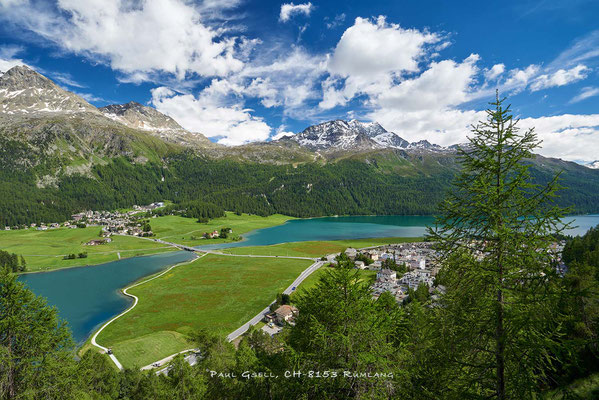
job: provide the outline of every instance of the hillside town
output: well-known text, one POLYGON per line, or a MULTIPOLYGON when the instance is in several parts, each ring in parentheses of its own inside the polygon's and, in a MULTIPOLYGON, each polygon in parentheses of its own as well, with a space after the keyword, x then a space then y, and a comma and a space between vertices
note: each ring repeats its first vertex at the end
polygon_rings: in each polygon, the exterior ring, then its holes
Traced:
POLYGON ((439 269, 435 261, 437 253, 432 247, 432 243, 426 242, 415 242, 411 243, 392 244, 359 250, 349 247, 344 254, 353 261, 357 269, 377 271, 376 278, 372 286, 373 297, 377 298, 384 292, 390 292, 399 304, 406 299, 410 290, 416 290, 421 285, 425 285, 432 291, 434 280, 439 269))
MULTIPOLYGON (((433 249, 433 242, 415 242, 411 243, 392 244, 361 249, 347 248, 344 253, 354 264, 356 269, 377 271, 375 280, 371 287, 374 298, 378 298, 383 292, 388 292, 395 298, 398 303, 402 303, 408 296, 409 291, 415 291, 422 285, 426 286, 430 295, 434 296, 444 292, 445 288, 441 285, 434 285, 440 267, 436 261, 439 257, 439 253, 433 249)), ((562 260, 562 252, 565 245, 564 240, 552 244, 548 250, 554 262, 557 272, 562 275, 566 272, 566 267, 562 260)), ((480 258, 484 257, 484 252, 480 250, 475 250, 475 255, 480 258)), ((329 261, 333 264, 337 262, 337 255, 331 255, 329 261)), ((479 244, 471 244, 480 248, 479 244)))

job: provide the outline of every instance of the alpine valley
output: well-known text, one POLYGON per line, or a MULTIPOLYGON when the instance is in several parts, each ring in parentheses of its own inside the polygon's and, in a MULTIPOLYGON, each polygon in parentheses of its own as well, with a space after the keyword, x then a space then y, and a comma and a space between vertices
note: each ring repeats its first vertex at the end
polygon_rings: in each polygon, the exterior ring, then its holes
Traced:
MULTIPOLYGON (((308 127, 300 133, 273 141, 229 147, 213 143, 200 133, 187 131, 171 118, 150 107, 133 102, 96 108, 77 95, 62 89, 49 79, 25 66, 16 66, 0 76, 0 226, 67 220, 72 213, 84 210, 108 210, 168 199, 176 203, 201 202, 205 207, 264 215, 276 213, 301 217, 348 214, 433 214, 458 169, 457 146, 443 147, 424 141, 410 143, 376 123, 336 120, 308 127)), ((561 184, 565 187, 558 202, 579 213, 599 212, 599 169, 594 165, 583 166, 572 162, 538 156, 531 160, 533 177, 541 184, 561 170, 561 184)))

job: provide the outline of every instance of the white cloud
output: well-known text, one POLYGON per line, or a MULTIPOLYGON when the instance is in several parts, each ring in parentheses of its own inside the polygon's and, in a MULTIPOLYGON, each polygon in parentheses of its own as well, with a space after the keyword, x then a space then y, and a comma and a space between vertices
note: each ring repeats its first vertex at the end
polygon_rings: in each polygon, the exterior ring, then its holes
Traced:
POLYGON ((473 54, 460 63, 450 60, 446 60, 431 63, 430 67, 416 78, 405 80, 398 84, 393 86, 382 92, 376 98, 376 103, 379 107, 405 111, 414 111, 425 110, 431 112, 445 109, 452 106, 456 106, 467 101, 474 78, 478 71, 476 64, 479 59, 479 55, 473 54))
POLYGON ((59 0, 55 9, 40 0, 16 0, 9 3, 0 1, 0 14, 5 22, 15 24, 33 32, 67 50, 108 64, 114 69, 127 74, 135 74, 170 73, 182 80, 188 73, 196 73, 202 76, 223 76, 242 68, 243 62, 235 57, 237 38, 225 36, 223 30, 215 29, 203 24, 199 10, 186 0, 149 0, 134 3, 126 0, 59 0))
POLYGON ((327 62, 327 69, 331 76, 322 85, 324 93, 324 97, 319 106, 324 109, 328 109, 338 105, 344 105, 358 94, 377 95, 391 86, 394 80, 401 78, 405 73, 413 73, 419 71, 419 63, 426 55, 426 45, 439 42, 441 38, 437 35, 413 29, 403 29, 399 25, 387 23, 385 17, 379 16, 376 20, 372 21, 368 19, 356 18, 354 25, 345 31, 327 62), (339 84, 343 79, 343 85, 339 84))
POLYGON ((216 139, 218 143, 226 145, 239 145, 255 141, 265 141, 270 135, 271 129, 261 118, 250 115, 252 110, 245 109, 239 104, 229 104, 214 93, 220 91, 219 87, 210 91, 211 85, 206 93, 202 92, 198 97, 188 94, 178 94, 165 87, 159 87, 152 90, 152 105, 159 111, 172 117, 186 129, 192 131, 201 133, 210 138, 216 139))
POLYGON ((287 22, 292 16, 302 14, 309 16, 312 10, 313 10, 313 6, 311 2, 300 4, 289 3, 283 4, 281 6, 279 20, 282 22, 287 22))
POLYGON ((553 70, 574 66, 582 63, 583 62, 588 65, 588 63, 599 57, 599 29, 598 29, 574 41, 574 43, 560 54, 557 58, 550 63, 549 68, 553 70))
POLYGON ((368 19, 356 18, 354 25, 346 30, 339 41, 328 63, 328 68, 331 73, 344 77, 364 77, 390 73, 413 72, 418 71, 418 62, 424 54, 424 46, 428 43, 434 43, 440 40, 437 35, 423 32, 413 29, 404 29, 396 24, 387 24, 385 17, 380 16, 374 22, 368 19))
POLYGON ((499 64, 495 64, 490 70, 486 70, 484 74, 486 79, 490 81, 490 80, 494 80, 504 73, 505 69, 505 65, 501 63, 499 64))
POLYGON ((110 102, 100 97, 98 97, 92 94, 80 92, 75 92, 72 93, 74 93, 82 98, 88 102, 99 102, 108 103, 110 102))
POLYGON ((16 56, 24 50, 21 46, 9 45, 11 46, 0 46, 0 72, 5 72, 12 68, 16 66, 22 65, 26 65, 24 61, 16 56))
POLYGON ((579 115, 566 114, 549 117, 531 118, 520 119, 520 127, 524 129, 534 127, 540 139, 543 141, 539 153, 545 156, 560 158, 568 160, 593 161, 597 159, 597 149, 599 149, 599 114, 579 115))
POLYGON ((278 140, 285 137, 290 137, 295 135, 296 134, 290 131, 286 131, 286 127, 285 125, 281 125, 276 129, 276 134, 271 137, 272 140, 278 140))
POLYGON ((532 64, 524 69, 520 69, 516 68, 509 71, 509 78, 505 82, 503 86, 503 90, 513 90, 514 92, 518 92, 526 88, 530 81, 534 77, 539 73, 540 67, 536 65, 532 64))
POLYGON ((574 103, 582 101, 588 98, 593 97, 599 95, 599 87, 586 87, 582 89, 580 93, 571 100, 570 103, 574 103))
POLYGON ((79 88, 86 88, 86 86, 76 81, 69 73, 61 72, 48 72, 48 75, 50 75, 52 79, 61 83, 68 86, 79 88))
POLYGON ((531 91, 537 91, 543 89, 560 86, 563 86, 586 78, 589 68, 584 65, 580 64, 570 69, 560 69, 552 73, 540 75, 534 80, 530 86, 531 91))

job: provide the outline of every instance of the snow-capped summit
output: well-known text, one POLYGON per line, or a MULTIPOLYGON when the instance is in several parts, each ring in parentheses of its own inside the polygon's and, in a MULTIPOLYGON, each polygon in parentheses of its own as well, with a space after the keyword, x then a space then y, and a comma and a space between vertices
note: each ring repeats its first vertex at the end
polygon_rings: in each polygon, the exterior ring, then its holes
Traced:
POLYGON ((13 67, 0 76, 0 114, 19 114, 54 113, 97 112, 96 108, 75 94, 64 90, 47 78, 26 66, 22 65, 13 67))
POLYGON ((145 106, 136 102, 132 101, 128 103, 117 105, 117 104, 105 106, 99 109, 104 115, 123 124, 133 128, 151 131, 169 131, 171 130, 180 131, 184 130, 174 119, 161 113, 152 107, 145 106))
POLYGON ((585 165, 588 166, 586 167, 593 169, 599 169, 599 160, 597 160, 585 165))
POLYGON ((311 126, 293 137, 280 139, 293 141, 312 150, 336 151, 341 150, 368 150, 390 148, 417 151, 449 151, 453 150, 428 142, 427 140, 411 143, 392 132, 386 130, 377 122, 362 122, 355 120, 346 121, 342 120, 334 120, 311 126))
POLYGON ((432 144, 427 140, 421 140, 417 142, 410 143, 407 148, 410 149, 430 150, 435 151, 442 151, 447 149, 443 147, 436 144, 432 144))
POLYGON ((362 150, 391 147, 396 148, 405 148, 409 143, 394 133, 386 131, 378 122, 365 123, 355 120, 348 121, 338 120, 325 122, 317 125, 310 126, 300 133, 287 139, 298 142, 301 145, 314 150, 346 150, 355 149, 362 150))

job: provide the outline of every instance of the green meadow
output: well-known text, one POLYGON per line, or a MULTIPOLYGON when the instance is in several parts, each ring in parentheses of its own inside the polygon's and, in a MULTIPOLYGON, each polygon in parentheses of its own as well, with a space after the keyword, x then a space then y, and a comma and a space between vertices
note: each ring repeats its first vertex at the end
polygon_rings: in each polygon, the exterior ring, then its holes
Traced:
POLYGON ((226 249, 220 250, 224 253, 235 254, 268 255, 272 255, 302 257, 318 257, 329 254, 336 253, 343 251, 349 247, 359 248, 396 243, 413 242, 422 241, 422 238, 370 238, 346 240, 328 241, 317 241, 293 242, 266 246, 242 247, 226 249))
POLYGON ((237 238, 250 231, 282 224, 285 222, 294 218, 288 216, 277 214, 266 217, 245 214, 237 215, 231 212, 227 212, 225 217, 217 218, 213 219, 206 223, 198 223, 195 219, 176 216, 166 216, 155 218, 150 220, 150 224, 156 237, 171 242, 191 246, 232 242, 237 238), (227 239, 202 239, 202 234, 206 232, 211 232, 215 230, 220 231, 221 228, 232 228, 232 232, 227 239))
POLYGON ((44 271, 77 266, 98 264, 117 260, 123 258, 153 254, 176 250, 175 248, 147 240, 142 240, 136 237, 112 236, 112 242, 95 246, 89 246, 85 244, 93 239, 99 239, 100 226, 74 229, 63 228, 51 229, 44 231, 39 231, 35 229, 0 231, 0 249, 23 256, 27 264, 27 272, 44 271), (86 251, 89 257, 64 260, 63 256, 69 254, 78 254, 86 251))
MULTIPOLYGON (((27 272, 47 271, 55 269, 104 263, 120 259, 177 250, 177 248, 136 237, 112 235, 112 243, 94 246, 85 245, 92 239, 99 239, 100 226, 74 229, 60 228, 43 231, 32 229, 0 231, 0 249, 23 256, 27 264, 27 272), (63 260, 64 255, 77 254, 87 252, 89 257, 63 260)), ((278 215, 266 217, 244 214, 240 216, 228 212, 225 217, 213 219, 206 223, 199 223, 194 219, 177 216, 164 216, 151 219, 150 224, 157 238, 175 243, 194 246, 204 244, 231 242, 237 237, 252 230, 281 224, 293 217, 278 215), (221 228, 231 228, 233 232, 228 239, 200 239, 203 233, 221 229, 221 228)))
POLYGON ((278 292, 282 292, 305 269, 312 263, 308 260, 297 260, 270 258, 255 258, 208 255, 190 264, 176 268, 159 278, 131 289, 130 293, 139 297, 139 303, 134 309, 105 328, 96 339, 99 344, 110 347, 124 366, 144 366, 179 351, 193 347, 184 337, 198 329, 203 328, 224 336, 241 326, 273 300, 278 292))

